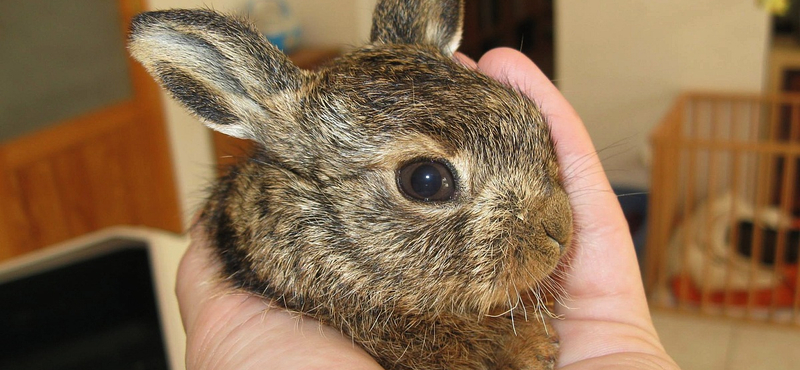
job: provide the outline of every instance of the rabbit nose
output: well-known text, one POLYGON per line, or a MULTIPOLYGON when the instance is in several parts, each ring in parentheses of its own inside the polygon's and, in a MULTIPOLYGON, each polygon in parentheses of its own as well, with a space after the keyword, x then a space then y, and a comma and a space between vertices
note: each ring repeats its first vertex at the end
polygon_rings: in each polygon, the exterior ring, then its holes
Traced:
POLYGON ((543 229, 548 239, 548 243, 553 249, 557 249, 562 254, 566 248, 567 240, 568 238, 565 237, 556 232, 551 231, 552 228, 548 228, 544 222, 542 223, 543 229))
POLYGON ((571 237, 571 227, 566 227, 558 222, 552 222, 542 221, 541 225, 544 232, 548 239, 548 243, 555 248, 558 248, 559 252, 563 253, 567 247, 568 244, 571 237))
MULTIPOLYGON (((553 222, 542 221, 536 233, 543 233, 545 238, 543 246, 549 250, 556 251, 560 254, 564 252, 568 244, 570 237, 564 229, 564 227, 560 226, 557 221, 553 222)), ((522 225, 530 225, 527 221, 529 212, 518 209, 513 211, 513 218, 522 225)), ((535 223, 535 217, 529 220, 535 223)))

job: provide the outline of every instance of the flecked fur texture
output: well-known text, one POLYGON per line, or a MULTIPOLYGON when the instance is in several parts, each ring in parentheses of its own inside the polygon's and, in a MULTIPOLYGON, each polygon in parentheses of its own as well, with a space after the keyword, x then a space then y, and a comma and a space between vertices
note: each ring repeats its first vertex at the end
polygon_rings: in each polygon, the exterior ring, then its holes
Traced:
POLYGON ((456 63, 451 56, 460 39, 463 4, 454 0, 384 1, 376 7, 371 42, 314 72, 300 70, 245 21, 208 10, 174 10, 144 13, 133 20, 129 49, 171 94, 213 129, 259 143, 258 153, 231 170, 214 188, 200 219, 214 240, 228 282, 341 330, 375 357, 386 369, 552 369, 557 353, 557 339, 547 323, 542 295, 557 288, 552 276, 572 237, 572 211, 561 181, 549 129, 536 105, 516 90, 456 63), (405 196, 397 182, 400 167, 418 160, 436 160, 453 172, 455 192, 449 200, 423 201, 405 196))

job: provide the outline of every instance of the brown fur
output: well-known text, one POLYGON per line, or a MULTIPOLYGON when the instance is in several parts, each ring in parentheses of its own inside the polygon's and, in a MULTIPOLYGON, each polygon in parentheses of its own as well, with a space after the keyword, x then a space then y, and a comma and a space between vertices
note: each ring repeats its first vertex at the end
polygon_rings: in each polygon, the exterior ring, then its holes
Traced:
POLYGON ((316 72, 301 71, 245 22, 206 10, 179 10, 145 13, 133 20, 129 49, 175 97, 213 129, 259 142, 261 149, 218 182, 199 220, 213 237, 228 279, 234 284, 344 331, 388 369, 552 369, 558 343, 544 318, 541 294, 554 288, 551 276, 570 242, 572 218, 568 198, 562 186, 548 127, 536 105, 516 91, 450 59, 460 37, 462 5, 457 1, 411 1, 380 1, 376 10, 371 43, 340 58, 316 72), (410 199, 398 190, 398 168, 418 159, 438 159, 453 169, 456 193, 449 201, 427 202, 410 199))

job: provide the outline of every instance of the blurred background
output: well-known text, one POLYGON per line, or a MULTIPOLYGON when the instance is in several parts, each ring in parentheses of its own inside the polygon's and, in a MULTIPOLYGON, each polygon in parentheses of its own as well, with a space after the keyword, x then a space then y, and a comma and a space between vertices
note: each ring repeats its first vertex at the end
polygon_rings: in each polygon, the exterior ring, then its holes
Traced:
MULTIPOLYGON (((0 114, 2 217, 0 221, 0 257, 51 243, 115 222, 148 224, 180 232, 204 198, 204 190, 214 177, 217 159, 211 133, 160 92, 154 90, 137 65, 128 59, 124 47, 125 22, 135 13, 147 9, 206 7, 239 14, 251 10, 266 24, 300 29, 290 49, 310 68, 334 52, 343 51, 368 39, 373 0, 288 0, 281 5, 287 9, 283 21, 271 6, 243 0, 16 1, 0 3, 0 114), (99 143, 76 154, 78 144, 65 143, 73 133, 56 130, 74 121, 120 119, 115 108, 129 115, 148 115, 147 119, 128 117, 137 126, 148 126, 144 121, 158 121, 138 142, 119 133, 106 137, 120 152, 113 155, 99 143), (151 157, 135 159, 144 172, 138 173, 113 165, 112 156, 151 157), (131 218, 98 209, 114 208, 119 213, 137 211, 131 218), (57 163, 55 157, 67 150, 65 163, 57 163), (87 164, 88 156, 101 163, 87 164), (59 170, 69 164, 76 168, 59 170)), ((760 92, 767 89, 768 55, 772 44, 770 14, 754 2, 717 0, 654 2, 629 0, 589 1, 472 1, 468 1, 462 51, 476 59, 491 47, 506 46, 525 51, 555 82, 585 120, 614 185, 645 190, 649 184, 647 136, 681 92, 696 89, 717 91, 760 92)))
MULTIPOLYGON (((583 118, 628 218, 651 295, 658 290, 670 297, 653 307, 679 307, 663 311, 655 320, 665 332, 665 341, 686 369, 757 369, 741 359, 744 343, 769 343, 773 352, 749 355, 749 359, 785 358, 782 348, 799 344, 797 326, 800 301, 795 284, 788 287, 786 305, 775 297, 789 267, 796 265, 798 207, 790 200, 798 198, 798 148, 800 133, 800 104, 790 96, 800 90, 800 7, 787 1, 674 0, 668 1, 620 0, 467 0, 462 52, 476 59, 491 47, 506 46, 525 52, 550 77, 583 118), (755 194, 753 219, 745 255, 750 282, 764 250, 760 236, 773 232, 773 260, 765 267, 771 284, 734 290, 735 272, 726 272, 728 284, 717 286, 724 298, 714 301, 715 286, 694 280, 695 299, 684 299, 689 288, 680 288, 680 295, 670 285, 676 269, 691 272, 691 250, 681 246, 684 258, 670 257, 669 246, 688 218, 703 226, 694 213, 717 194, 728 192, 741 177, 764 182, 732 191, 755 194), (718 124, 719 118, 738 116, 754 117, 746 123, 754 134, 740 142, 735 135, 722 135, 733 147, 719 146, 681 151, 663 151, 686 144, 688 136, 658 136, 653 132, 689 132, 705 125, 711 133, 732 131, 741 124, 735 117, 718 124), (769 229, 759 217, 759 210, 775 208, 787 221, 769 229), (741 166, 735 149, 770 155, 741 166), (704 325, 710 325, 701 345, 685 344, 704 325), (704 119, 669 126, 669 120, 689 117, 704 119), (774 153, 763 148, 764 141, 779 141, 774 153), (775 120, 778 129, 765 131, 758 127, 775 120), (768 304, 755 298, 760 289, 766 289, 768 304), (686 187, 689 182, 713 183, 713 187, 686 187), (760 340, 741 333, 779 336, 760 340), (705 92, 699 104, 686 96, 705 92), (725 167, 724 175, 709 175, 716 167, 725 167), (744 293, 742 304, 730 297, 744 293), (766 328, 751 331, 753 321, 766 328), (790 319, 776 321, 783 310, 790 319), (654 210, 653 196, 663 200, 654 210), (772 172, 757 172, 760 163, 772 172)), ((0 261, 15 261, 114 226, 125 225, 183 234, 215 178, 252 149, 250 144, 213 133, 166 96, 125 51, 126 30, 133 14, 152 9, 208 7, 225 12, 247 14, 273 43, 282 48, 299 67, 312 69, 368 39, 375 0, 0 0, 0 261)), ((711 247, 701 247, 700 271, 710 271, 711 247)), ((727 239, 743 240, 738 220, 732 220, 727 239)), ((762 368, 800 368, 799 358, 762 368)), ((179 256, 185 240, 168 253, 179 256)), ((728 262, 741 254, 722 256, 728 262)))

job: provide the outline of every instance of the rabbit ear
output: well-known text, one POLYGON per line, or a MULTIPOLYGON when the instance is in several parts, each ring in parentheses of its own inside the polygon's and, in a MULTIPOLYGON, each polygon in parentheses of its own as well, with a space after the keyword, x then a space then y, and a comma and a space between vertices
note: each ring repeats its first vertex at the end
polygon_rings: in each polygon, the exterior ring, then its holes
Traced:
POLYGON ((408 1, 390 0, 380 0, 375 8, 371 33, 371 42, 389 44, 415 44, 432 45, 441 50, 444 55, 451 56, 460 45, 463 20, 463 2, 459 0, 412 0, 408 1))
POLYGON ((302 72, 282 53, 245 22, 240 22, 209 10, 170 10, 144 13, 136 16, 132 22, 129 38, 129 49, 134 57, 179 101, 200 118, 211 128, 229 135, 241 138, 256 139, 257 129, 273 112, 268 111, 270 105, 287 106, 273 100, 286 99, 286 92, 297 91, 302 84, 302 72))

